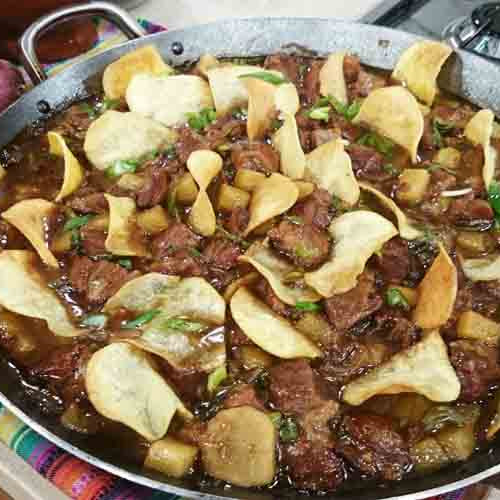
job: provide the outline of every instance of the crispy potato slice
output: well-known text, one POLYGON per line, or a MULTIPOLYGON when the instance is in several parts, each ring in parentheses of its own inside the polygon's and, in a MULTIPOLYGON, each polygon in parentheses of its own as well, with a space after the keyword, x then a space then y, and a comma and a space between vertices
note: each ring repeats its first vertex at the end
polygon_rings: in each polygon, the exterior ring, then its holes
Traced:
POLYGON ((275 148, 280 154, 280 163, 282 173, 292 179, 302 179, 304 176, 306 161, 306 157, 302 149, 299 137, 297 125, 294 115, 287 113, 283 113, 284 122, 280 129, 274 135, 272 141, 275 148))
POLYGON ((45 320, 49 329, 57 336, 66 337, 74 337, 83 334, 86 330, 78 329, 73 325, 65 308, 59 300, 56 295, 36 268, 37 261, 36 254, 30 251, 22 250, 4 250, 0 255, 0 275, 2 279, 2 285, 0 289, 0 305, 13 312, 21 315, 45 320))
POLYGON ((142 334, 138 337, 126 340, 136 346, 164 358, 174 367, 182 369, 209 372, 225 363, 226 357, 224 336, 219 330, 209 331, 215 327, 225 323, 225 301, 210 284, 201 278, 181 278, 174 276, 168 276, 157 273, 149 273, 126 283, 105 305, 104 311, 112 314, 122 307, 139 314, 152 310, 158 310, 159 314, 151 321, 141 327, 142 334), (187 326, 184 330, 182 321, 187 326))
POLYGON ((453 51, 449 45, 437 41, 424 40, 414 44, 404 51, 396 65, 392 74, 392 78, 405 84, 410 91, 421 101, 430 106, 432 106, 435 97, 438 90, 437 79, 443 65, 453 51))
POLYGON ((206 192, 208 186, 212 180, 222 169, 223 161, 220 155, 209 150, 200 150, 192 152, 187 161, 187 167, 189 171, 198 185, 199 191, 196 199, 191 209, 189 216, 189 222, 195 232, 203 236, 210 236, 214 234, 216 229, 216 216, 211 201, 206 192))
POLYGON ((138 159, 155 149, 159 149, 175 142, 178 133, 167 128, 160 123, 138 113, 128 112, 124 113, 112 110, 108 110, 90 125, 85 137, 84 150, 88 159, 96 168, 103 170, 118 160, 138 159))
POLYGON ((473 281, 490 281, 500 279, 500 255, 494 256, 496 257, 464 259, 461 261, 463 272, 467 278, 473 281))
POLYGON ((254 191, 249 205, 250 219, 244 234, 247 235, 260 225, 276 216, 285 212, 293 206, 297 200, 299 191, 297 187, 291 179, 280 174, 273 174, 261 182, 254 191))
POLYGON ((345 202, 349 205, 353 205, 357 203, 360 193, 360 189, 352 169, 352 165, 350 157, 344 149, 344 143, 340 138, 336 138, 316 148, 306 156, 306 160, 305 179, 314 182, 320 187, 325 189, 345 202))
POLYGON ((119 342, 110 344, 94 353, 87 364, 85 379, 86 388, 89 399, 98 412, 109 419, 120 422, 133 429, 148 440, 153 441, 160 439, 166 434, 172 418, 177 411, 187 417, 189 413, 174 392, 156 370, 152 360, 148 354, 129 344, 119 342))
POLYGON ((126 92, 126 100, 130 110, 157 121, 167 126, 178 126, 188 122, 188 113, 199 113, 202 109, 214 107, 209 85, 203 78, 193 75, 158 76, 142 73, 134 76, 131 80, 126 92))
POLYGON ((259 279, 260 275, 258 272, 251 272, 246 274, 234 281, 230 283, 227 287, 224 292, 224 299, 228 304, 232 297, 240 287, 250 285, 254 283, 259 279))
POLYGON ((44 263, 49 267, 58 268, 59 266, 57 259, 49 249, 46 239, 46 232, 45 225, 49 217, 53 214, 57 207, 54 203, 48 201, 43 199, 28 199, 19 202, 12 206, 1 214, 3 218, 19 230, 28 240, 35 249, 44 263))
POLYGON ((108 65, 103 74, 103 87, 107 97, 113 99, 124 97, 129 83, 133 76, 139 73, 150 73, 156 75, 173 72, 173 68, 165 63, 155 46, 151 45, 147 45, 126 54, 114 62, 108 65))
POLYGON ((197 64, 196 63, 196 68, 200 74, 207 78, 208 78, 208 71, 213 68, 219 66, 220 64, 216 57, 210 54, 203 54, 200 58, 197 64))
POLYGON ((180 478, 189 473, 194 464, 199 452, 198 448, 166 436, 167 437, 153 443, 149 449, 144 463, 144 467, 155 470, 172 477, 180 478))
POLYGON ((417 163, 417 150, 424 131, 424 120, 417 101, 409 91, 400 86, 392 86, 373 90, 364 101, 358 114, 352 122, 356 124, 363 124, 395 142, 409 152, 413 163, 417 163))
POLYGON ((424 329, 432 329, 437 328, 445 324, 451 316, 456 298, 458 287, 457 269, 442 244, 439 245, 440 251, 418 288, 418 300, 413 315, 413 321, 420 327, 424 329))
POLYGON ((375 212, 360 210, 346 213, 335 219, 329 227, 329 231, 333 238, 334 246, 330 259, 317 270, 305 274, 305 282, 323 296, 328 297, 347 292, 356 286, 358 277, 363 271, 367 260, 390 239, 399 233, 391 222, 375 212))
POLYGON ((201 443, 202 460, 205 471, 215 478, 226 481, 238 486, 248 487, 257 486, 263 486, 272 482, 276 473, 276 457, 277 431, 270 418, 265 413, 248 406, 238 407, 219 411, 209 422, 201 443))
POLYGON ((492 137, 494 121, 495 117, 492 111, 488 109, 483 109, 478 112, 471 118, 464 131, 465 137, 471 142, 476 145, 481 145, 483 149, 485 161, 483 167, 483 180, 487 189, 488 189, 494 177, 498 155, 496 149, 492 147, 490 142, 492 137))
POLYGON ((108 194, 104 194, 109 206, 109 221, 108 234, 105 243, 106 250, 113 254, 125 256, 147 256, 148 252, 146 247, 142 238, 143 234, 138 225, 137 221, 136 206, 133 199, 125 197, 116 197, 108 194))
POLYGON ((401 237, 408 240, 412 240, 421 237, 423 233, 412 226, 404 213, 393 200, 385 195, 380 191, 368 184, 363 182, 359 182, 359 187, 375 196, 382 205, 393 213, 396 219, 401 237))
POLYGON ((259 67, 250 65, 221 64, 207 70, 207 76, 218 116, 224 115, 232 109, 239 106, 246 107, 248 102, 248 93, 242 79, 238 78, 242 75, 254 73, 263 70, 259 67))
POLYGON ((76 191, 83 181, 84 173, 80 164, 66 144, 65 139, 58 133, 49 131, 47 135, 49 141, 50 153, 56 156, 62 156, 64 160, 64 175, 63 184, 58 194, 55 199, 56 203, 60 201, 71 194, 76 191))
POLYGON ((295 184, 299 190, 298 200, 304 199, 314 192, 315 188, 315 184, 311 182, 303 181, 295 181, 295 184))
POLYGON ((330 54, 327 60, 321 69, 319 74, 320 84, 320 92, 322 96, 331 96, 343 104, 348 104, 347 86, 345 81, 343 65, 344 64, 345 52, 336 53, 330 54))
POLYGON ((497 346, 500 338, 500 324, 482 315, 471 310, 460 313, 457 325, 457 334, 459 338, 464 338, 478 340, 490 345, 497 346))
POLYGON ((460 392, 460 383, 448 357, 447 347, 438 331, 432 331, 427 333, 421 341, 404 351, 399 352, 386 362, 351 382, 346 387, 343 394, 343 400, 351 405, 358 406, 373 396, 384 394, 396 394, 408 392, 420 394, 435 402, 450 402, 456 400, 460 392))
POLYGON ((230 305, 233 318, 238 325, 251 340, 265 351, 275 356, 286 359, 290 359, 303 357, 310 358, 320 357, 322 354, 318 347, 283 318, 275 313, 266 305, 249 292, 244 286, 236 291, 231 300, 230 305))
POLYGON ((309 287, 290 286, 286 282, 286 278, 296 269, 286 261, 280 258, 264 244, 260 242, 255 242, 246 252, 243 256, 239 257, 239 261, 251 264, 269 283, 275 294, 285 303, 294 306, 298 302, 318 302, 322 297, 309 287))

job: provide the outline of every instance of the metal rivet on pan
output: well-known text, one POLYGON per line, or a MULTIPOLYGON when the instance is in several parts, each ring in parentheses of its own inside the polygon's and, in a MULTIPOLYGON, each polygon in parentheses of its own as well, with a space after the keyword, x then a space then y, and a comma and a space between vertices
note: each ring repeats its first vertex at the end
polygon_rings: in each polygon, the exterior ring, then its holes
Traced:
POLYGON ((180 55, 183 53, 184 49, 184 48, 181 42, 174 42, 171 47, 171 49, 174 55, 180 55))
POLYGON ((51 111, 51 108, 48 102, 44 100, 40 100, 37 104, 37 108, 40 113, 47 114, 51 111))

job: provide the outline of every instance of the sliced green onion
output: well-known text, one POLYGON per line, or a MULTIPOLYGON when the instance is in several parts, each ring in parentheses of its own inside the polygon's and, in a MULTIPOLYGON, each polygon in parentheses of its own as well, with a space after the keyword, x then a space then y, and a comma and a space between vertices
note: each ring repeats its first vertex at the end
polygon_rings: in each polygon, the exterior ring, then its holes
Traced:
POLYGON ((101 112, 114 109, 118 107, 120 103, 120 100, 118 99, 105 98, 101 106, 101 112))
POLYGON ((198 332, 204 329, 205 325, 199 322, 184 319, 180 318, 170 318, 164 322, 162 326, 166 329, 172 329, 187 332, 198 332))
POLYGON ((373 132, 367 132, 357 140, 358 144, 372 147, 382 154, 389 158, 392 157, 394 147, 394 143, 390 140, 377 134, 373 132))
POLYGON ((92 314, 87 316, 82 320, 81 324, 84 326, 100 329, 103 329, 106 325, 109 317, 105 314, 99 313, 97 314, 92 314))
POLYGON ((393 164, 389 163, 382 165, 383 170, 391 175, 398 175, 400 172, 393 164))
POLYGON ((329 120, 330 112, 330 107, 326 106, 324 107, 319 107, 313 108, 307 113, 307 117, 311 119, 318 120, 328 121, 329 120))
POLYGON ((314 257, 318 254, 318 250, 316 249, 312 249, 308 248, 302 243, 298 243, 294 248, 294 252, 297 257, 302 258, 310 258, 314 257))
POLYGON ((106 170, 106 175, 110 177, 117 177, 122 175, 126 173, 135 173, 139 164, 138 160, 117 160, 110 166, 106 170))
POLYGON ((204 130, 208 125, 216 120, 216 113, 215 109, 211 108, 203 108, 199 113, 191 112, 185 114, 188 118, 188 125, 193 129, 200 131, 204 130))
POLYGON ((198 249, 194 248, 190 248, 189 251, 190 255, 194 257, 201 257, 202 255, 202 254, 198 249))
POLYGON ((297 440, 298 436, 298 429, 297 425, 291 417, 287 417, 282 420, 279 431, 281 441, 286 443, 287 442, 292 442, 297 440))
POLYGON ((386 293, 386 300, 388 305, 392 307, 400 307, 405 310, 409 310, 410 306, 408 302, 402 293, 396 288, 389 288, 386 293))
POLYGON ((281 413, 279 412, 272 412, 268 414, 268 416, 271 421, 276 428, 279 429, 281 425, 282 421, 283 418, 281 413))
POLYGON ((281 85, 289 82, 288 80, 271 72, 267 71, 261 71, 257 72, 240 75, 239 78, 254 78, 259 79, 271 84, 276 85, 281 85))
POLYGON ((122 322, 122 329, 129 329, 138 328, 149 322, 161 312, 160 310, 152 310, 142 314, 138 316, 132 320, 122 322))
POLYGON ((132 261, 130 258, 122 258, 117 261, 120 266, 128 270, 131 270, 133 266, 132 261))
POLYGON ((71 231, 79 228, 86 225, 91 219, 95 217, 93 214, 88 214, 88 215, 72 217, 67 221, 66 222, 63 227, 63 231, 71 231))
POLYGON ((207 387, 208 392, 213 393, 222 382, 226 379, 228 375, 227 370, 225 364, 216 369, 208 376, 207 387))
POLYGON ((300 311, 314 312, 319 311, 322 309, 321 305, 317 303, 305 301, 301 302, 297 302, 295 305, 295 308, 300 311))
POLYGON ((304 223, 303 218, 299 216, 289 215, 284 217, 286 220, 296 225, 301 225, 304 223))
POLYGON ((492 181, 489 187, 488 192, 488 201, 493 210, 498 217, 500 214, 500 184, 496 181, 492 181))
POLYGON ((478 407, 472 406, 458 407, 446 405, 437 405, 426 412, 422 420, 425 432, 436 432, 448 424, 452 424, 458 427, 462 427, 469 423, 474 421, 478 417, 479 411, 478 407))
POLYGON ((361 105, 358 101, 355 101, 349 105, 342 103, 332 96, 328 96, 329 101, 337 113, 342 115, 351 122, 359 112, 361 105))
POLYGON ((168 194, 167 205, 167 210, 169 215, 174 218, 179 219, 179 215, 176 203, 176 191, 175 189, 168 194))
POLYGON ((79 104, 79 106, 82 111, 86 112, 89 118, 91 119, 95 119, 97 115, 97 113, 94 107, 90 106, 88 103, 84 102, 79 104))
POLYGON ((232 117, 236 119, 242 120, 246 120, 248 116, 248 112, 247 109, 241 108, 237 108, 232 111, 232 117))
POLYGON ((247 248, 251 245, 248 241, 241 237, 232 233, 231 233, 221 226, 220 225, 216 225, 216 229, 228 239, 232 241, 239 243, 243 248, 247 248))
POLYGON ((73 229, 71 232, 71 244, 72 248, 77 249, 79 249, 81 245, 81 238, 80 231, 77 229, 73 229))

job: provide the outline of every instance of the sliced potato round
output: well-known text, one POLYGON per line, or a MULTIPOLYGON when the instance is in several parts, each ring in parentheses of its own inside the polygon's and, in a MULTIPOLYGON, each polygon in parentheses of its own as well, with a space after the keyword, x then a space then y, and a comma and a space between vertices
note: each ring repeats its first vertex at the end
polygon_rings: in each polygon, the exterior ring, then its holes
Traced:
POLYGON ((126 100, 130 110, 155 120, 167 126, 181 125, 188 122, 188 113, 197 113, 204 109, 214 107, 209 85, 203 78, 193 75, 156 76, 151 74, 142 73, 134 76, 129 83, 126 93, 126 100))
POLYGON ((405 83, 408 88, 416 97, 431 107, 438 90, 437 83, 437 79, 443 65, 453 51, 449 45, 436 41, 424 40, 414 44, 404 51, 394 69, 392 76, 393 79, 405 83))
POLYGON ((49 248, 46 239, 46 231, 45 227, 48 219, 54 212, 57 208, 57 205, 44 199, 28 199, 19 202, 12 206, 1 214, 3 218, 15 227, 22 233, 35 249, 44 263, 50 267, 55 268, 59 267, 58 261, 49 248))
POLYGON ((344 65, 345 52, 336 53, 330 54, 327 60, 321 69, 319 74, 320 82, 320 92, 322 96, 331 96, 343 104, 347 104, 348 102, 347 86, 345 81, 343 64, 344 65))
POLYGON ((107 66, 104 72, 102 81, 104 90, 107 97, 113 99, 117 99, 125 96, 126 90, 130 81, 135 74, 142 73, 150 73, 156 75, 173 71, 173 69, 165 63, 155 46, 148 45, 129 52, 117 60, 107 66))
POLYGON ((264 413, 248 406, 243 406, 220 411, 209 421, 207 430, 202 439, 201 448, 203 465, 208 474, 217 479, 223 480, 238 486, 248 487, 263 486, 268 484, 273 480, 276 473, 276 455, 277 432, 270 418, 264 413))
POLYGON ((198 448, 176 440, 167 436, 166 437, 153 443, 150 447, 144 463, 144 467, 155 470, 172 477, 180 478, 189 473, 198 455, 198 448))
POLYGON ((150 441, 155 441, 162 438, 166 433, 174 414, 178 411, 186 417, 191 416, 174 392, 156 370, 152 361, 148 354, 129 344, 117 342, 110 344, 94 353, 87 364, 85 379, 86 388, 89 399, 98 412, 109 419, 120 422, 136 431, 150 441))
POLYGON ((268 306, 259 300, 244 287, 240 287, 230 301, 231 313, 236 323, 251 340, 265 351, 275 356, 286 359, 305 357, 310 358, 320 357, 322 354, 318 347, 305 336, 293 327, 287 320, 273 312, 268 306))
POLYGON ((62 156, 64 160, 64 175, 63 184, 58 194, 55 199, 56 202, 60 201, 71 194, 78 189, 83 180, 84 174, 83 170, 80 164, 66 144, 65 140, 59 133, 53 132, 48 132, 47 136, 49 141, 50 153, 56 156, 62 156))
POLYGON ((364 101, 358 114, 352 121, 356 124, 362 124, 388 138, 405 149, 409 152, 413 163, 417 163, 417 150, 424 131, 424 120, 417 101, 409 91, 400 86, 389 86, 372 91, 364 101))

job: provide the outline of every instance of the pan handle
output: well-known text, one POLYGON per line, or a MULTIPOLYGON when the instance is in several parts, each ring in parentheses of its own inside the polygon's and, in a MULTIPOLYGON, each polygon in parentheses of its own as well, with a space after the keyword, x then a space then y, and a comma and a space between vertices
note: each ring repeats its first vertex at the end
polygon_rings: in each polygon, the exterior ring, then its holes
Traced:
POLYGON ((48 78, 36 56, 36 45, 37 41, 42 34, 53 25, 63 22, 71 18, 81 16, 99 16, 104 18, 111 22, 121 29, 126 36, 130 39, 142 37, 145 33, 141 26, 123 9, 113 4, 103 1, 92 1, 84 3, 73 5, 61 8, 50 13, 42 17, 30 25, 24 32, 19 40, 20 54, 20 60, 35 86, 48 78))

